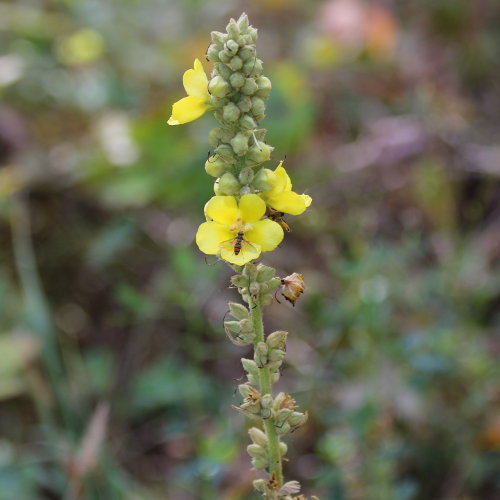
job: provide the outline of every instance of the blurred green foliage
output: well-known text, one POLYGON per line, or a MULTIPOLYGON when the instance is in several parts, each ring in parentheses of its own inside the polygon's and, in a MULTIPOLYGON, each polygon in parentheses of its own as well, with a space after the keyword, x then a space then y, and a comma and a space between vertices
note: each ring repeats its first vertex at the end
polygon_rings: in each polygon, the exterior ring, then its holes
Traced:
POLYGON ((227 300, 236 298, 228 286, 229 269, 204 259, 192 241, 212 186, 204 172, 210 116, 183 127, 166 127, 171 105, 182 93, 181 74, 207 48, 210 30, 223 28, 229 17, 246 10, 260 34, 259 51, 274 85, 264 123, 276 162, 285 157, 297 191, 312 194, 313 205, 302 218, 288 221, 294 229, 283 246, 265 259, 283 276, 295 271, 305 274, 307 291, 295 309, 275 303, 268 309, 267 328, 290 330, 287 368, 280 383, 310 412, 310 422, 293 436, 285 470, 324 500, 493 500, 500 497, 500 338, 500 209, 499 82, 500 6, 492 1, 411 0, 404 2, 274 0, 189 2, 149 0, 120 2, 19 0, 0 4, 0 304, 0 500, 58 499, 253 499, 243 417, 230 409, 241 373, 238 358, 247 354, 228 343, 221 331, 227 300))

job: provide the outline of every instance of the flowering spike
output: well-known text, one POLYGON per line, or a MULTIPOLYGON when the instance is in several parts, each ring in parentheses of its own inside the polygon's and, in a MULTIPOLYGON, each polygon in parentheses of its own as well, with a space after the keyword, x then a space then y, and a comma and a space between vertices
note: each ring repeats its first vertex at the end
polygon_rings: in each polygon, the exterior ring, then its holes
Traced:
POLYGON ((249 432, 252 443, 247 448, 253 467, 267 471, 268 478, 254 481, 254 487, 265 499, 298 500, 306 497, 292 495, 301 489, 296 481, 283 482, 282 459, 288 447, 280 438, 306 422, 308 413, 299 411, 292 396, 282 392, 273 398, 272 385, 278 381, 285 358, 287 332, 277 331, 265 336, 261 309, 276 300, 276 290, 281 286, 281 295, 294 304, 304 289, 302 275, 295 273, 283 279, 276 277, 276 269, 254 262, 263 252, 274 251, 290 227, 282 219, 284 213, 295 215, 302 214, 311 203, 309 195, 293 193, 291 181, 281 162, 275 171, 265 167, 264 163, 270 160, 274 148, 265 142, 266 130, 258 125, 266 115, 266 100, 272 90, 272 83, 263 73, 263 63, 256 55, 257 30, 250 25, 246 13, 237 20, 231 18, 224 33, 213 31, 205 58, 214 64, 212 73, 208 78, 199 60, 184 75, 183 81, 187 96, 174 104, 168 124, 177 125, 194 120, 210 109, 219 124, 209 132, 209 142, 213 149, 205 164, 205 172, 214 179, 214 196, 204 205, 206 221, 200 225, 196 234, 196 242, 201 252, 225 260, 237 274, 231 277, 231 282, 247 305, 229 302, 229 312, 232 317, 222 320, 228 339, 237 346, 253 345, 253 359, 242 358, 241 362, 246 373, 247 382, 237 387, 244 401, 233 408, 249 418, 260 422, 261 429, 253 426, 249 432))

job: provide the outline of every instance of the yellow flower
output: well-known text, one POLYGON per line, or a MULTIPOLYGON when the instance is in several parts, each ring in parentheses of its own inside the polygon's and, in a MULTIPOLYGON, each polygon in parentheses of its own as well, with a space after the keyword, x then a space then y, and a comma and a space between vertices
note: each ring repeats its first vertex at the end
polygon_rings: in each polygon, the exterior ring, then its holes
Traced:
POLYGON ((259 257, 261 252, 273 250, 282 240, 284 235, 281 227, 275 222, 268 219, 260 220, 265 213, 266 204, 257 194, 248 194, 241 197, 239 205, 233 196, 216 196, 211 198, 205 206, 205 215, 211 220, 200 225, 196 235, 196 242, 201 251, 207 254, 218 255, 223 259, 233 264, 242 265, 259 257))
POLYGON ((209 101, 210 95, 208 91, 208 79, 201 63, 197 58, 194 62, 194 68, 186 71, 183 76, 183 84, 188 96, 174 103, 172 107, 172 114, 168 122, 169 125, 177 125, 186 123, 195 120, 204 114, 210 106, 209 101))
POLYGON ((261 193, 261 195, 268 205, 276 210, 293 215, 298 215, 302 213, 311 205, 312 199, 311 197, 305 194, 300 195, 292 191, 292 186, 291 181, 286 171, 282 166, 282 161, 275 171, 276 179, 272 189, 261 193))

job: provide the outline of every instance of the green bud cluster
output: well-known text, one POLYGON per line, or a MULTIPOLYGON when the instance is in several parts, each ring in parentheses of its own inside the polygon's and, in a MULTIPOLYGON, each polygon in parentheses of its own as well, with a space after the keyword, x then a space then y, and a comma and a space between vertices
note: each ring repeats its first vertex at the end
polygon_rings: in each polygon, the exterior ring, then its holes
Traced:
POLYGON ((257 30, 249 25, 247 14, 242 14, 238 20, 231 19, 224 33, 215 31, 211 33, 211 43, 207 50, 206 59, 215 63, 208 86, 210 101, 216 119, 220 122, 220 126, 213 128, 208 136, 215 153, 205 163, 206 172, 217 179, 214 185, 215 193, 219 195, 238 196, 272 189, 267 173, 262 174, 262 168, 255 173, 254 169, 270 159, 273 148, 264 142, 266 131, 258 126, 265 116, 265 99, 269 96, 272 86, 270 80, 263 74, 263 64, 256 54, 257 30))
POLYGON ((255 338, 255 333, 248 309, 244 305, 232 302, 229 302, 229 311, 234 320, 224 320, 224 328, 227 335, 231 342, 239 346, 244 346, 252 344, 255 338))
MULTIPOLYGON (((268 442, 268 436, 261 430, 252 426, 248 431, 253 444, 247 445, 247 452, 252 458, 252 465, 257 469, 265 469, 269 467, 268 442)), ((285 455, 288 449, 287 445, 284 442, 280 442, 280 450, 281 456, 285 455)))
POLYGON ((281 279, 275 276, 275 269, 260 263, 256 265, 249 263, 244 266, 242 273, 231 277, 231 283, 236 286, 244 301, 248 303, 258 301, 263 306, 269 305, 273 300, 273 295, 276 290, 281 284, 281 279))
MULTIPOLYGON (((258 492, 262 493, 265 498, 284 500, 308 500, 304 495, 292 496, 295 493, 299 493, 301 488, 300 484, 296 481, 289 481, 280 488, 273 480, 258 479, 253 481, 253 486, 258 492)), ((319 500, 314 495, 310 500, 319 500)))

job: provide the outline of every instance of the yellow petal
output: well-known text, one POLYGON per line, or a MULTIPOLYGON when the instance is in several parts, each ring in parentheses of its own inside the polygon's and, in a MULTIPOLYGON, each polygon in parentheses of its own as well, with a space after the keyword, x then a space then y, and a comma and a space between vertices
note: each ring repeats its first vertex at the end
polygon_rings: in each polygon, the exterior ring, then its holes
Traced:
POLYGON ((272 191, 274 195, 274 193, 280 193, 292 190, 292 184, 290 178, 285 170, 282 166, 282 161, 279 165, 275 170, 276 178, 276 183, 272 191))
POLYGON ((244 221, 245 223, 258 221, 264 214, 266 209, 266 204, 261 197, 255 194, 247 194, 242 196, 239 203, 239 207, 244 221))
POLYGON ((306 210, 307 206, 307 200, 303 197, 311 198, 306 195, 300 195, 294 192, 284 192, 267 198, 267 204, 276 210, 293 215, 298 215, 302 213, 306 210))
POLYGON ((220 255, 223 259, 233 264, 239 265, 243 265, 259 257, 261 250, 260 246, 252 242, 243 241, 241 250, 238 255, 235 255, 234 250, 234 246, 227 246, 221 250, 220 255))
POLYGON ((214 196, 209 200, 205 206, 205 215, 218 223, 228 225, 232 224, 240 214, 235 197, 229 196, 214 196))
POLYGON ((308 207, 310 206, 312 202, 312 198, 309 195, 303 194, 301 196, 304 201, 306 207, 308 207))
POLYGON ((259 245, 263 251, 269 251, 274 250, 283 239, 284 235, 283 230, 277 223, 269 219, 265 219, 255 222, 253 225, 253 229, 249 231, 245 232, 245 239, 249 241, 250 243, 259 245))
POLYGON ((217 254, 219 251, 222 244, 234 238, 234 234, 228 231, 226 227, 216 222, 209 221, 201 224, 198 229, 196 236, 196 242, 199 248, 203 253, 210 254, 217 254))
POLYGON ((182 99, 173 104, 172 109, 172 114, 167 123, 170 125, 177 125, 186 123, 194 120, 202 116, 209 107, 209 106, 204 100, 194 97, 189 96, 182 99))
POLYGON ((172 107, 172 114, 167 123, 173 125, 183 124, 195 120, 204 114, 210 107, 208 103, 201 99, 192 96, 188 96, 174 103, 172 107))
POLYGON ((209 99, 208 86, 208 79, 201 63, 198 59, 195 59, 194 64, 194 69, 190 69, 185 72, 183 76, 183 84, 188 96, 192 96, 206 101, 209 99))

